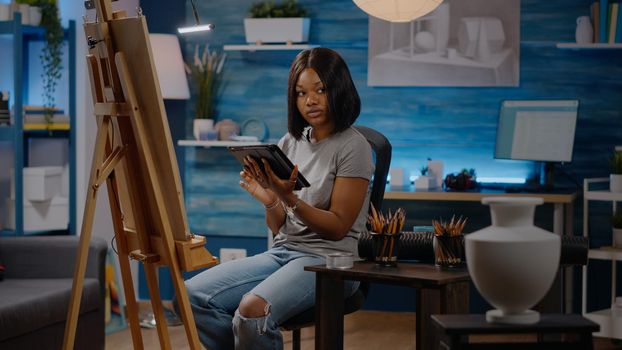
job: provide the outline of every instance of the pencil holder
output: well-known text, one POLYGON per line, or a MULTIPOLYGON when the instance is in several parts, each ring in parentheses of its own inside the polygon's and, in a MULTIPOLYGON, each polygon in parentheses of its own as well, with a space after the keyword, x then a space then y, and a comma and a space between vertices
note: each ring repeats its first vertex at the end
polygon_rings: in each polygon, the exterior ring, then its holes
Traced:
POLYGON ((436 266, 443 267, 463 267, 465 262, 464 255, 464 235, 460 234, 455 236, 434 236, 433 240, 434 260, 436 266))
POLYGON ((372 240, 372 249, 374 256, 374 262, 379 265, 386 266, 396 266, 399 249, 399 244, 401 233, 379 233, 371 232, 372 240))

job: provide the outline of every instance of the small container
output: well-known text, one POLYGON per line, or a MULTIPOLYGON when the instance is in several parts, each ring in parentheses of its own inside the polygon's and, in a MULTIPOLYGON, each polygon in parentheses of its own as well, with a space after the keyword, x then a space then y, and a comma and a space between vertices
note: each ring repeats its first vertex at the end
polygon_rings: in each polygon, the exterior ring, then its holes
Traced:
POLYGON ((327 255, 326 260, 326 267, 333 269, 347 269, 353 267, 353 253, 332 253, 327 255))
POLYGON ((386 233, 379 233, 371 232, 372 238, 372 249, 375 263, 384 266, 397 266, 398 255, 400 242, 401 233, 390 234, 386 233))
POLYGON ((434 260, 437 267, 463 267, 465 262, 464 255, 464 236, 461 234, 456 236, 434 236, 433 240, 434 260))

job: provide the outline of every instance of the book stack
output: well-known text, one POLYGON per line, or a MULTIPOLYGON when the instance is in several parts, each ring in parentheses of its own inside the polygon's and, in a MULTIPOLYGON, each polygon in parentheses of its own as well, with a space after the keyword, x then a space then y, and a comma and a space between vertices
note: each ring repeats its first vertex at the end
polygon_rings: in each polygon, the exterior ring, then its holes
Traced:
POLYGON ((62 109, 56 107, 52 108, 48 108, 43 106, 26 105, 22 108, 24 112, 23 117, 23 129, 26 130, 70 130, 69 118, 62 109), (49 124, 45 114, 51 110, 52 118, 49 124))
POLYGON ((0 125, 5 124, 9 126, 10 122, 9 101, 9 96, 8 92, 4 91, 6 92, 0 92, 0 125))
POLYGON ((607 43, 611 44, 618 43, 622 43, 622 16, 619 2, 615 2, 611 0, 600 0, 592 3, 590 9, 594 35, 594 43, 607 43))

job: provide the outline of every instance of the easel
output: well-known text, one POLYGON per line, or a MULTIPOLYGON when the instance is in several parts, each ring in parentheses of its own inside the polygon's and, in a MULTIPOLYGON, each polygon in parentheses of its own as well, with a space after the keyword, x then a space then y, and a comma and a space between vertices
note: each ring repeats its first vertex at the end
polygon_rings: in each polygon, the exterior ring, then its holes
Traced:
POLYGON ((171 347, 156 277, 157 265, 169 266, 189 344, 191 349, 201 349, 181 272, 215 265, 218 261, 205 248, 205 238, 190 235, 187 221, 177 164, 158 81, 155 71, 145 18, 139 12, 138 17, 127 17, 124 11, 112 12, 110 0, 96 0, 97 22, 85 23, 84 27, 89 46, 87 62, 98 130, 94 149, 70 304, 65 331, 63 349, 73 349, 98 189, 105 180, 107 187, 130 326, 134 349, 144 349, 138 318, 138 310, 131 276, 129 258, 143 262, 161 348, 166 350, 171 347))

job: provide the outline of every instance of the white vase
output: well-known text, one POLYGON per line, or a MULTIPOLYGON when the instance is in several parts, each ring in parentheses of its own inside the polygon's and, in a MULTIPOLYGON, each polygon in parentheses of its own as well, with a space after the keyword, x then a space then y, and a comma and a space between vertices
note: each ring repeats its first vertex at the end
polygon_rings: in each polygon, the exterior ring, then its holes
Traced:
POLYGON ((587 44, 593 42, 593 30, 591 22, 589 16, 579 16, 576 21, 577 24, 575 32, 575 39, 578 44, 587 44))
POLYGON ((208 132, 214 130, 214 119, 193 119, 193 135, 196 140, 208 140, 208 132))
POLYGON ((487 197, 482 199, 482 203, 490 205, 492 225, 476 232, 466 235, 465 242, 467 267, 475 286, 484 298, 497 309, 486 312, 487 322, 513 324, 529 324, 538 322, 540 318, 539 312, 528 309, 536 304, 544 296, 551 286, 558 270, 561 248, 560 237, 533 225, 535 206, 544 203, 541 198, 487 197))
POLYGON ((610 174, 610 191, 613 192, 622 192, 622 174, 610 174))

